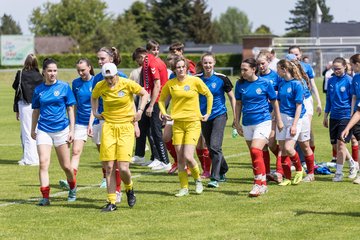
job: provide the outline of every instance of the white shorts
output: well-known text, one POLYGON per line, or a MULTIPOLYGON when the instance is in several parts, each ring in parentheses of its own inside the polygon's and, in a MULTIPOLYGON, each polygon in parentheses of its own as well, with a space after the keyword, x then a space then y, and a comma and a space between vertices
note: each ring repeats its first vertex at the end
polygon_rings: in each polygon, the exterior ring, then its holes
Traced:
POLYGON ((310 97, 309 97, 305 99, 304 100, 303 102, 306 110, 306 114, 311 115, 309 116, 313 116, 314 111, 313 106, 313 99, 311 95, 310 97))
POLYGON ((291 117, 285 114, 281 113, 281 118, 283 122, 284 126, 284 127, 280 133, 277 127, 276 130, 276 140, 287 140, 289 139, 297 141, 301 130, 302 122, 302 118, 299 119, 297 123, 296 130, 297 130, 295 135, 293 136, 290 135, 290 129, 292 125, 294 118, 291 117))
POLYGON ((87 140, 88 135, 87 134, 87 130, 88 126, 81 125, 77 124, 75 124, 75 127, 74 140, 82 140, 86 142, 87 140))
POLYGON ((168 119, 166 122, 166 125, 173 125, 174 124, 174 120, 169 121, 168 119))
POLYGON ((272 122, 269 120, 256 125, 242 126, 243 130, 244 137, 246 141, 250 141, 254 139, 264 139, 268 141, 270 135, 272 122))
POLYGON ((302 119, 301 131, 300 132, 298 139, 299 142, 304 142, 310 140, 310 137, 311 125, 309 120, 309 116, 306 114, 305 114, 302 119))
POLYGON ((49 145, 57 147, 61 145, 66 144, 68 139, 69 133, 69 127, 64 128, 66 129, 57 132, 51 133, 45 132, 41 130, 38 129, 37 131, 36 142, 37 145, 43 145, 41 144, 49 145))
POLYGON ((100 120, 100 123, 99 124, 93 125, 93 137, 92 139, 95 144, 100 145, 101 141, 102 125, 103 127, 104 121, 105 120, 100 120))

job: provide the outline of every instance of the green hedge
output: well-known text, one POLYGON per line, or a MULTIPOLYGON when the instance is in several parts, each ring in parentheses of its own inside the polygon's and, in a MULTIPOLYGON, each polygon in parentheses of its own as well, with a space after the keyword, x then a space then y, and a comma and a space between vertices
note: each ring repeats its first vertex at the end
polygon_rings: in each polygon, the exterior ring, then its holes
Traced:
MULTIPOLYGON (((58 68, 75 68, 75 64, 79 58, 88 58, 96 69, 98 67, 96 54, 53 54, 51 55, 37 55, 40 65, 42 64, 44 58, 49 57, 55 59, 58 63, 58 68)), ((216 54, 216 67, 234 67, 234 73, 238 73, 240 64, 242 60, 242 54, 216 54)), ((121 53, 122 61, 119 67, 122 68, 136 68, 137 64, 132 60, 131 54, 125 53, 121 53)), ((185 56, 196 63, 200 60, 201 54, 188 54, 185 56)), ((159 56, 163 59, 166 59, 167 54, 162 54, 159 56)), ((0 68, 6 68, 8 67, 2 66, 0 68)), ((22 66, 17 66, 18 69, 22 66)))

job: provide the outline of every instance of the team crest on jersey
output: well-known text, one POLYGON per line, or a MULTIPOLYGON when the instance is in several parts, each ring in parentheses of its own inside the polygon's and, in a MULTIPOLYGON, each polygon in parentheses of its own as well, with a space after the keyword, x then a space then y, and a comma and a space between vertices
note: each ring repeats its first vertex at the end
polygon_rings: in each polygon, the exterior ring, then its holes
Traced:
POLYGON ((212 83, 211 86, 214 90, 216 87, 216 83, 212 83))
POLYGON ((256 92, 259 96, 262 92, 262 89, 261 88, 257 88, 256 91, 256 92))
POLYGON ((92 87, 91 88, 90 86, 89 91, 92 92, 92 87))
POLYGON ((122 90, 118 92, 118 96, 121 97, 125 96, 125 94, 122 90))
POLYGON ((273 80, 268 81, 273 85, 274 81, 273 83, 273 80))
POLYGON ((189 85, 185 85, 184 88, 185 91, 189 91, 190 90, 190 86, 189 85))
POLYGON ((287 93, 291 93, 292 90, 290 86, 288 89, 287 87, 287 93))
POLYGON ((345 86, 342 86, 340 89, 341 92, 345 92, 346 89, 345 86))
POLYGON ((54 90, 54 96, 56 97, 60 95, 60 93, 57 89, 55 92, 54 90))

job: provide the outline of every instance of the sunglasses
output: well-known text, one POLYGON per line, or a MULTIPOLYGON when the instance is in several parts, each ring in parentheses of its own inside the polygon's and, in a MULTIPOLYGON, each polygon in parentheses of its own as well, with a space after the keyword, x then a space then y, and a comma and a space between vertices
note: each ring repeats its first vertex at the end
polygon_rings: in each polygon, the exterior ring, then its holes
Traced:
POLYGON ((182 51, 182 48, 171 48, 170 51, 176 51, 174 50, 178 51, 182 51))

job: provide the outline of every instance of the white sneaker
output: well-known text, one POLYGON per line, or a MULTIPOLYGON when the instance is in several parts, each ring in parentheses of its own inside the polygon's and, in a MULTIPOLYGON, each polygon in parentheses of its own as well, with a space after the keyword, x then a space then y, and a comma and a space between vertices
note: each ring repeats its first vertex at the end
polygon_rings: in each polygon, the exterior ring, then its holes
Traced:
POLYGON ((360 176, 359 176, 352 182, 355 184, 360 184, 360 176))
POLYGON ((184 188, 180 189, 178 193, 174 195, 177 197, 181 197, 185 196, 189 194, 189 192, 187 188, 184 188))
POLYGON ((122 192, 120 192, 116 191, 116 203, 121 203, 122 199, 122 192))
POLYGON ((145 163, 145 157, 134 156, 131 161, 131 163, 139 165, 141 165, 145 163))
POLYGON ((151 170, 158 171, 168 171, 170 170, 172 166, 171 163, 166 164, 162 162, 160 164, 151 168, 151 170))
POLYGON ((249 193, 249 196, 252 197, 259 197, 257 196, 261 195, 261 190, 262 192, 261 188, 262 188, 260 185, 256 184, 254 184, 252 189, 249 193))
POLYGON ((343 179, 343 174, 341 173, 335 173, 335 175, 333 179, 331 180, 334 182, 341 182, 343 179))
POLYGON ((359 164, 358 162, 354 162, 353 166, 351 166, 349 170, 349 174, 348 178, 353 179, 355 179, 359 170, 359 164))
POLYGON ((195 191, 197 194, 201 194, 203 191, 203 185, 201 180, 199 179, 195 181, 195 191))
POLYGON ((315 179, 314 174, 308 174, 303 178, 302 182, 311 182, 315 181, 315 179))
POLYGON ((261 185, 260 192, 261 195, 267 193, 268 192, 268 188, 267 185, 261 185))
POLYGON ((147 167, 152 168, 159 165, 160 163, 161 165, 161 161, 157 160, 159 159, 154 159, 154 161, 152 161, 149 165, 148 163, 147 167))

